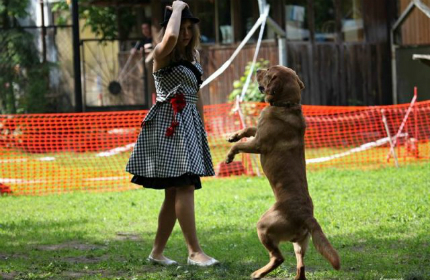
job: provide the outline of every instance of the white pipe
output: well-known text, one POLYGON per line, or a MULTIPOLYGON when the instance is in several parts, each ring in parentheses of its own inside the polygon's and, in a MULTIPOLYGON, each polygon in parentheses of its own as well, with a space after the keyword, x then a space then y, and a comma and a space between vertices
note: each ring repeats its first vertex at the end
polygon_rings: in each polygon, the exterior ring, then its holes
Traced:
POLYGON ((262 40, 262 39, 264 32, 266 20, 270 9, 270 5, 267 5, 263 14, 262 15, 264 20, 263 21, 261 25, 258 41, 257 42, 255 51, 252 63, 245 83, 242 89, 242 90, 239 101, 242 102, 251 80, 255 66, 262 40))
POLYGON ((260 25, 262 24, 263 20, 264 20, 262 14, 257 21, 247 35, 236 49, 234 53, 232 55, 222 66, 203 82, 199 89, 201 89, 207 85, 225 71, 230 65, 236 56, 237 56, 244 46, 252 36, 260 25))
POLYGON ((395 164, 398 169, 399 166, 397 156, 395 152, 395 148, 393 142, 391 138, 391 135, 389 130, 388 123, 386 118, 384 109, 381 110, 383 124, 387 134, 390 145, 390 150, 389 155, 393 155, 393 156, 395 160, 395 164))

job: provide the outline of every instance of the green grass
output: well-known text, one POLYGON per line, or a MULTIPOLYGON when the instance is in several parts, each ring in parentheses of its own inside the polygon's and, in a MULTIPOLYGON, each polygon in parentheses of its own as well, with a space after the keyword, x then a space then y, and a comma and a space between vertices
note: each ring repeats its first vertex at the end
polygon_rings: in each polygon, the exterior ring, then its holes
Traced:
MULTIPOLYGON (((180 262, 181 266, 167 268, 151 265, 145 260, 150 251, 156 227, 158 211, 163 198, 163 192, 142 189, 131 191, 108 193, 74 193, 37 197, 26 196, 10 197, 0 197, 0 279, 126 279, 169 280, 173 279, 206 280, 224 279, 229 280, 249 279, 249 275, 268 261, 268 255, 258 240, 255 225, 259 218, 275 201, 266 178, 237 177, 229 179, 214 179, 204 180, 203 189, 196 192, 196 216, 200 241, 205 251, 223 262, 219 267, 204 269, 183 265, 186 261, 186 249, 180 229, 177 224, 166 249, 166 255, 180 262)), ((399 169, 390 168, 365 171, 330 169, 309 173, 308 177, 311 195, 315 206, 315 215, 331 243, 339 252, 342 262, 342 270, 334 271, 325 259, 317 253, 311 243, 305 261, 308 279, 390 279, 419 280, 430 279, 430 167, 428 163, 405 166, 399 169)), ((268 279, 293 279, 295 274, 295 259, 291 243, 283 243, 282 248, 286 261, 282 266, 267 276, 268 279)))

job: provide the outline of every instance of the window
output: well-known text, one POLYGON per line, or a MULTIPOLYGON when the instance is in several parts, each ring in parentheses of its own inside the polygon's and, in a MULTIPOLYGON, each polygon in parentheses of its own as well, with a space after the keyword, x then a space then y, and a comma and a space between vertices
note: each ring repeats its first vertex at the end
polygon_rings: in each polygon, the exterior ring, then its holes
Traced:
POLYGON ((193 10, 193 12, 200 20, 199 27, 200 25, 201 41, 203 44, 218 43, 226 44, 233 43, 234 39, 234 35, 232 23, 231 8, 231 0, 188 0, 187 2, 193 10))
POLYGON ((363 41, 364 37, 362 11, 361 0, 341 0, 341 11, 342 31, 343 37, 345 42, 363 41))
MULTIPOLYGON (((259 15, 258 6, 258 4, 255 8, 257 1, 249 3, 251 2, 248 0, 240 0, 240 19, 239 17, 240 23, 240 29, 239 36, 239 41, 245 38, 245 37, 249 32, 250 31, 257 20, 259 15), (256 10, 254 9, 257 8, 256 10)), ((257 35, 253 34, 255 35, 247 42, 252 42, 257 40, 258 37, 258 32, 256 32, 257 35)))
POLYGON ((314 0, 314 11, 315 33, 315 41, 325 42, 328 41, 335 41, 336 35, 336 30, 335 9, 333 0, 314 0))
POLYGON ((307 12, 307 0, 300 0, 296 1, 287 1, 287 4, 285 6, 285 20, 286 24, 285 28, 287 35, 287 40, 297 40, 302 41, 309 40, 310 34, 308 27, 307 12))
POLYGON ((194 14, 200 19, 200 23, 199 23, 201 35, 201 43, 205 44, 206 43, 216 43, 215 28, 215 0, 196 0, 190 4, 191 7, 195 6, 194 14))
POLYGON ((219 43, 226 44, 228 44, 233 43, 234 39, 231 12, 231 0, 217 0, 216 3, 216 14, 218 15, 219 37, 219 43))

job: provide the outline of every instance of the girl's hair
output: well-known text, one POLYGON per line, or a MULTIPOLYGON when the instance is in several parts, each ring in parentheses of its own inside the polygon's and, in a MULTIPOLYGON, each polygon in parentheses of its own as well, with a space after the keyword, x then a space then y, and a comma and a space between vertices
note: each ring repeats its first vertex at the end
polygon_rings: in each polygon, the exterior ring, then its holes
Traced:
MULTIPOLYGON (((194 23, 192 23, 192 31, 193 35, 191 40, 189 44, 185 47, 185 51, 181 52, 177 46, 173 49, 171 57, 171 61, 173 62, 177 62, 181 60, 186 60, 191 62, 195 60, 195 52, 200 46, 200 31, 198 25, 194 23)), ((165 26, 161 29, 159 41, 161 42, 166 30, 165 26)))

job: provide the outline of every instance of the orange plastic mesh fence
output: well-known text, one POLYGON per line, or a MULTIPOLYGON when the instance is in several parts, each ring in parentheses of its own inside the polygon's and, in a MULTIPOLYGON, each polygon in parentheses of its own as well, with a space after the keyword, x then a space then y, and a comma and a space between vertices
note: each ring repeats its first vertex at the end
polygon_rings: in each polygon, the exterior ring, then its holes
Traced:
MULTIPOLYGON (((35 195, 76 191, 114 191, 140 188, 130 182, 131 175, 125 172, 125 167, 139 132, 141 123, 147 111, 59 114, 0 115, 0 193, 35 195)), ((390 144, 380 110, 384 109, 389 131, 392 138, 398 135, 394 151, 400 166, 412 162, 429 160, 430 141, 430 101, 415 103, 400 133, 399 130, 410 104, 392 106, 354 107, 302 106, 307 124, 307 131, 305 135, 307 166, 310 170, 327 167, 366 169, 394 165, 394 158, 390 154, 390 144)), ((222 163, 232 144, 225 141, 229 135, 243 127, 239 114, 234 112, 232 103, 205 106, 205 122, 215 169, 219 177, 244 174, 251 175, 264 175, 257 155, 238 155, 233 163, 228 166, 222 163)), ((255 125, 259 114, 267 104, 261 103, 243 103, 241 108, 246 126, 255 125)))

